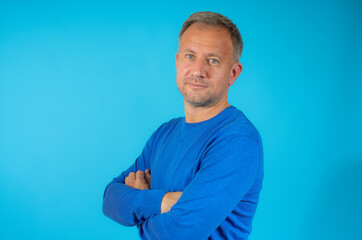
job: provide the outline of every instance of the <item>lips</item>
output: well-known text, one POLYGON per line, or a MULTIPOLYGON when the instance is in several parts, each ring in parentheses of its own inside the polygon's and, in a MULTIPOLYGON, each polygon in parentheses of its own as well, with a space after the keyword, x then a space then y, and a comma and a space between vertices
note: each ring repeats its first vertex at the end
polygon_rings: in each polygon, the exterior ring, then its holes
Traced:
POLYGON ((192 83, 188 83, 191 87, 200 88, 206 88, 207 86, 200 84, 192 83))

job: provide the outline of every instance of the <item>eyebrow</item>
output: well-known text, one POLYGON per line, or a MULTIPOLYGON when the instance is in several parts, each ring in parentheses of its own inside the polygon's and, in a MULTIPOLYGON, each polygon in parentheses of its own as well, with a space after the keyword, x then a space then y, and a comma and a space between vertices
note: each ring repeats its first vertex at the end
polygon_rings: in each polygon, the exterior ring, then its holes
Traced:
MULTIPOLYGON (((222 57, 218 55, 213 53, 210 53, 205 56, 207 57, 215 57, 219 59, 221 61, 223 58, 222 57)), ((191 49, 187 48, 188 49, 183 50, 183 52, 196 53, 196 52, 191 49)))

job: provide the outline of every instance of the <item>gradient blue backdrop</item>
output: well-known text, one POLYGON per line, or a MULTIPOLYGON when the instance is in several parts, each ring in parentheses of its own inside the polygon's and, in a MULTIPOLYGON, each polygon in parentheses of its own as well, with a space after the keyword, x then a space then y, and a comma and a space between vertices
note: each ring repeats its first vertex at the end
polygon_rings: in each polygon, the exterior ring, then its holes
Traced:
POLYGON ((229 101, 244 112, 259 130, 263 138, 265 155, 265 176, 264 185, 250 240, 361 239, 362 191, 362 17, 362 1, 343 0, 265 1, 180 1, 176 3, 147 1, 133 3, 117 1, 92 1, 53 3, 45 1, 0 1, 0 239, 138 239, 137 230, 116 224, 102 214, 102 194, 107 183, 134 162, 150 135, 162 123, 183 114, 182 98, 175 85, 175 54, 178 48, 177 37, 183 21, 194 11, 207 10, 223 13, 234 21, 240 29, 245 45, 241 60, 244 70, 230 91, 229 101))

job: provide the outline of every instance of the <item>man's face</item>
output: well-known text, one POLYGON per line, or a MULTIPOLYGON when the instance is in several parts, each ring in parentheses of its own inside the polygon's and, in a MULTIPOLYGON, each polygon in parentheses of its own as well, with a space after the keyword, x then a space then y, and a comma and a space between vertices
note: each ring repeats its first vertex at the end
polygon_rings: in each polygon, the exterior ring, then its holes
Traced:
POLYGON ((223 101, 227 102, 228 87, 234 82, 241 72, 241 64, 233 62, 233 46, 230 34, 227 29, 220 27, 219 28, 207 26, 200 23, 193 23, 184 33, 179 44, 179 51, 176 56, 177 80, 177 85, 186 102, 196 107, 207 107, 212 106, 223 101))

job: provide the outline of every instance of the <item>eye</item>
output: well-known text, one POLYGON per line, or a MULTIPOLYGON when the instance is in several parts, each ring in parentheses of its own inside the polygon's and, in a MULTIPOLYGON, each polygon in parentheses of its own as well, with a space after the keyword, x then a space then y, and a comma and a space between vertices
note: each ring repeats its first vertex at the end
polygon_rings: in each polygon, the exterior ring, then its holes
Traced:
POLYGON ((219 63, 219 61, 218 60, 214 58, 210 58, 209 60, 208 58, 209 64, 214 65, 219 63))
POLYGON ((190 54, 186 54, 186 56, 185 54, 186 58, 191 60, 194 59, 194 55, 190 54))

